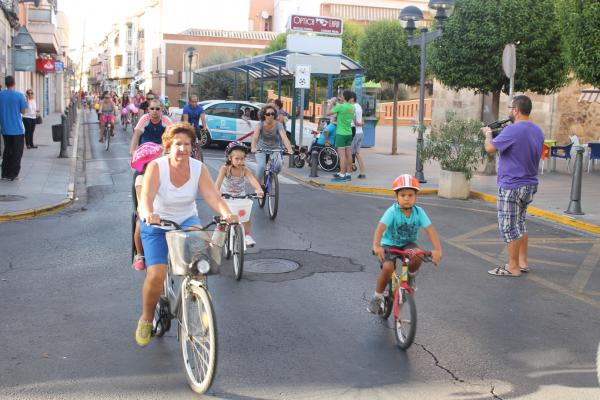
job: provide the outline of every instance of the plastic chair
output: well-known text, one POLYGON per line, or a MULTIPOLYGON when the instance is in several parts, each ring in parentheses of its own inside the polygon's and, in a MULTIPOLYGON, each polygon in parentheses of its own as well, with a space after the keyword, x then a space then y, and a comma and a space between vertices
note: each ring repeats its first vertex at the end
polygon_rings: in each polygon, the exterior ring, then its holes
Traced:
POLYGON ((589 151, 588 166, 587 171, 589 174, 590 170, 590 165, 591 163, 594 167, 595 165, 595 160, 600 160, 600 142, 596 142, 598 143, 588 143, 589 151))
POLYGON ((541 157, 540 161, 541 167, 541 174, 545 173, 544 172, 545 163, 545 159, 549 158, 550 156, 550 152, 551 148, 549 145, 545 144, 543 144, 541 157))
POLYGON ((567 160, 567 168, 569 173, 571 172, 570 170, 571 152, 573 144, 574 143, 569 143, 568 145, 560 146, 552 146, 550 150, 550 157, 557 158, 562 158, 566 160, 567 160))

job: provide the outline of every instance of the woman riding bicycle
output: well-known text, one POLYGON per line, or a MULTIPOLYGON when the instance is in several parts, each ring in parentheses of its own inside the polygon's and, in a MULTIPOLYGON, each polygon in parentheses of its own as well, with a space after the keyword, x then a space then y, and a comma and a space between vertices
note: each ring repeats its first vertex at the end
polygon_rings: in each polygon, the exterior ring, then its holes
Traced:
POLYGON ((115 120, 117 107, 115 103, 108 92, 105 92, 104 97, 101 103, 98 111, 100 118, 100 138, 99 142, 104 142, 105 138, 105 125, 108 123, 112 123, 114 126, 115 120))
POLYGON ((237 216, 233 215, 217 190, 208 170, 203 163, 190 157, 191 144, 195 137, 195 130, 190 124, 182 122, 170 126, 162 136, 163 146, 167 154, 149 163, 144 178, 138 213, 142 222, 141 235, 147 269, 142 298, 143 310, 135 334, 137 345, 144 346, 150 343, 154 310, 160 295, 167 272, 168 252, 165 234, 165 230, 150 224, 159 224, 162 218, 173 221, 185 228, 200 225, 196 205, 196 196, 199 191, 205 202, 228 222, 237 222, 237 216))
POLYGON ((276 173, 280 172, 282 165, 281 149, 283 143, 289 155, 293 153, 291 144, 286 134, 285 127, 280 123, 276 121, 277 111, 276 107, 271 104, 266 104, 261 110, 259 114, 260 122, 254 132, 251 147, 251 151, 256 154, 257 169, 256 174, 256 179, 262 183, 267 161, 267 152, 271 153, 270 157, 276 173))

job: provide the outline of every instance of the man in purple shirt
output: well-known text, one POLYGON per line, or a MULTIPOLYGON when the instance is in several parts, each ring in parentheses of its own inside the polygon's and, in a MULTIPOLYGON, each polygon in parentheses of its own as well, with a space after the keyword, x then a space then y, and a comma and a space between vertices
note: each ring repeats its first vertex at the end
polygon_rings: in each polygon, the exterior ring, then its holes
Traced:
POLYGON ((538 126, 528 119, 532 108, 532 103, 529 97, 522 95, 514 97, 511 107, 510 118, 513 124, 505 128, 496 138, 492 138, 491 129, 487 127, 481 128, 485 136, 485 152, 492 154, 499 151, 499 161, 497 182, 499 187, 497 200, 498 222, 500 232, 507 245, 509 257, 508 263, 487 272, 496 276, 518 276, 529 271, 528 264, 528 237, 525 220, 528 205, 532 202, 534 195, 537 191, 538 180, 537 176, 544 140, 544 134, 538 126))

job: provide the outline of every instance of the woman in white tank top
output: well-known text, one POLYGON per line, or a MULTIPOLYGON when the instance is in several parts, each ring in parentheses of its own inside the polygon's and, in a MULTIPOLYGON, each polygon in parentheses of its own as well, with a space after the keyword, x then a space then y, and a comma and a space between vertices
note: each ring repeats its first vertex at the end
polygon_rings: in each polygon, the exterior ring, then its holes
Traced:
POLYGON ((199 191, 207 205, 229 222, 237 222, 237 216, 233 215, 217 190, 208 170, 201 162, 190 157, 192 140, 195 140, 195 131, 192 125, 184 122, 169 126, 162 137, 163 145, 167 155, 151 162, 145 171, 138 213, 141 220, 141 236, 147 268, 147 272, 143 287, 143 308, 136 332, 136 341, 142 347, 150 342, 153 315, 167 272, 167 249, 165 230, 149 224, 158 224, 161 218, 172 220, 185 228, 200 224, 196 207, 196 197, 199 191))

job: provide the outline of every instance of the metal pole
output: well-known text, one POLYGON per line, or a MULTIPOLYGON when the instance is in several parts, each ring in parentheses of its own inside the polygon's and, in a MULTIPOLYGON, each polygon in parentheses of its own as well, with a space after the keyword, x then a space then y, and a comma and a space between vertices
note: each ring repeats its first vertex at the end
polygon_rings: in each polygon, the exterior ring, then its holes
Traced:
POLYGON ((304 110, 305 89, 300 89, 300 112, 299 133, 299 147, 302 147, 303 139, 303 130, 304 110))
POLYGON ((249 70, 246 70, 246 101, 250 100, 249 99, 249 70))
POLYGON ((261 67, 261 75, 260 92, 259 100, 262 104, 263 100, 264 84, 264 67, 261 67))
POLYGON ((277 89, 278 91, 278 99, 282 98, 281 97, 281 74, 282 68, 280 65, 278 68, 277 89))
POLYGON ((575 146, 574 148, 576 152, 575 161, 574 171, 572 180, 572 184, 570 196, 570 202, 568 208, 564 213, 575 215, 583 215, 584 213, 581 208, 581 194, 582 178, 583 160, 583 156, 584 148, 581 146, 575 146))
POLYGON ((310 167, 311 165, 310 172, 310 177, 318 177, 318 152, 315 148, 311 152, 310 156, 311 158, 311 162, 310 167))
POLYGON ((423 27, 421 34, 421 50, 420 81, 418 122, 419 124, 418 131, 416 165, 415 177, 422 183, 427 183, 424 175, 422 162, 419 153, 423 146, 423 136, 425 128, 424 123, 424 96, 425 94, 424 89, 426 54, 426 37, 427 29, 423 27))
POLYGON ((333 77, 331 74, 327 76, 327 100, 331 99, 333 96, 333 77))
POLYGON ((66 114, 62 114, 61 117, 61 122, 62 130, 61 141, 60 150, 58 158, 66 158, 68 157, 67 153, 68 133, 67 128, 68 130, 68 122, 66 114))
POLYGON ((190 100, 189 99, 190 92, 191 72, 192 54, 188 53, 188 71, 186 83, 186 101, 190 100))
POLYGON ((237 71, 234 71, 234 79, 233 96, 236 101, 238 97, 237 96, 238 77, 237 71))

